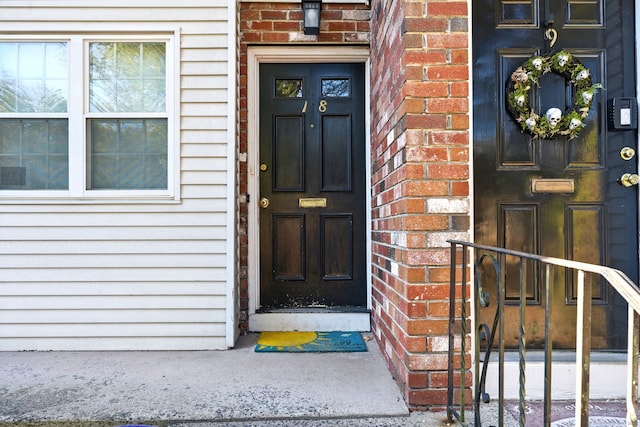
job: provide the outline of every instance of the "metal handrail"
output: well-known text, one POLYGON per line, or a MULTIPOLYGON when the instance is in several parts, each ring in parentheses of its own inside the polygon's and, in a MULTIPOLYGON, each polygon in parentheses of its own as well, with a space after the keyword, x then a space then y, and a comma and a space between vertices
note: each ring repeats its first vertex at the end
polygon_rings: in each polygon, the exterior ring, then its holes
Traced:
POLYGON ((484 391, 484 381, 494 338, 498 334, 498 426, 504 426, 504 355, 505 351, 503 318, 505 285, 505 275, 501 273, 507 256, 519 258, 520 289, 519 380, 519 425, 524 427, 526 419, 525 403, 526 333, 523 324, 526 307, 525 260, 531 260, 545 267, 544 279, 546 298, 545 312, 544 389, 544 427, 551 425, 551 368, 552 362, 551 319, 551 279, 553 266, 577 271, 576 374, 575 413, 576 425, 587 427, 589 422, 589 401, 591 309, 591 280, 585 280, 585 273, 597 274, 607 282, 628 304, 627 365, 626 404, 627 411, 626 420, 627 426, 637 427, 638 375, 638 362, 640 338, 640 288, 621 271, 609 267, 563 259, 543 256, 456 240, 447 240, 451 245, 448 372, 448 393, 447 414, 450 421, 457 420, 465 424, 465 408, 469 403, 466 397, 465 380, 472 372, 466 365, 470 354, 467 350, 468 328, 469 320, 477 333, 471 334, 474 345, 471 361, 473 365, 474 391, 471 401, 474 415, 474 427, 481 427, 480 401, 488 402, 488 396, 484 391), (496 272, 497 302, 496 315, 491 329, 486 325, 478 325, 478 312, 487 295, 479 270, 488 259, 496 272), (471 288, 473 295, 469 295, 473 306, 468 317, 467 285, 468 254, 475 251, 475 284, 471 288), (480 359, 480 344, 481 335, 487 342, 484 360, 480 359), (460 293, 456 293, 456 274, 460 267, 460 293), (458 247, 462 248, 461 263, 457 262, 458 247), (455 385, 455 375, 459 371, 459 385, 455 385), (457 303, 460 315, 456 316, 457 303))

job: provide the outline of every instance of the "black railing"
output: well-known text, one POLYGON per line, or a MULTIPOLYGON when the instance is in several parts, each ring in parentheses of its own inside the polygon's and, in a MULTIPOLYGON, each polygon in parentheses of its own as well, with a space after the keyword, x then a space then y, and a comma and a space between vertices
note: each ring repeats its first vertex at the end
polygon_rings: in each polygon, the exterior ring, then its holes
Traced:
POLYGON ((533 265, 533 269, 542 273, 543 292, 546 303, 544 307, 544 379, 543 414, 544 426, 548 427, 551 423, 551 389, 552 343, 551 300, 553 269, 559 267, 577 273, 576 371, 575 412, 576 426, 588 427, 589 423, 589 392, 591 337, 591 280, 585 280, 585 274, 596 275, 607 282, 628 304, 627 367, 626 400, 627 413, 626 425, 637 427, 638 375, 638 365, 640 326, 640 290, 626 275, 618 270, 607 267, 459 241, 449 241, 451 248, 449 331, 448 399, 447 414, 450 422, 456 420, 464 424, 466 417, 465 409, 472 409, 474 427, 482 426, 480 404, 489 402, 490 397, 485 390, 486 379, 492 351, 497 351, 497 406, 498 426, 504 426, 505 380, 505 355, 504 326, 506 260, 517 260, 519 285, 519 320, 518 355, 519 362, 518 415, 519 426, 524 427, 526 422, 526 363, 527 337, 524 322, 526 312, 527 266, 533 265), (491 327, 485 323, 480 323, 478 315, 481 306, 486 306, 490 297, 488 289, 495 291, 496 308, 491 327), (494 277, 497 283, 481 283, 485 277, 494 277), (473 267, 473 287, 469 283, 468 270, 473 267), (470 374, 473 378, 473 387, 469 389, 466 385, 470 374), (486 267, 494 269, 491 275, 486 274, 486 267), (461 272, 457 283, 457 271, 461 272), (459 252, 462 258, 458 263, 459 252), (473 391, 470 398, 467 393, 473 391))

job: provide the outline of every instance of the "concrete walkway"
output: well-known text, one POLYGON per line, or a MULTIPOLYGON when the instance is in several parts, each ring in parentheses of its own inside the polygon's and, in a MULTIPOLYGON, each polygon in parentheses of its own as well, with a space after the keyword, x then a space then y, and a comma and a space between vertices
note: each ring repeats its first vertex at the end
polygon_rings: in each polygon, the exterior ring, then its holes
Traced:
POLYGON ((241 338, 236 348, 228 351, 174 352, 18 352, 0 353, 0 425, 113 426, 128 424, 199 427, 213 425, 249 426, 447 426, 445 413, 410 413, 374 341, 367 341, 368 351, 363 353, 257 353, 253 351, 257 334, 241 338))

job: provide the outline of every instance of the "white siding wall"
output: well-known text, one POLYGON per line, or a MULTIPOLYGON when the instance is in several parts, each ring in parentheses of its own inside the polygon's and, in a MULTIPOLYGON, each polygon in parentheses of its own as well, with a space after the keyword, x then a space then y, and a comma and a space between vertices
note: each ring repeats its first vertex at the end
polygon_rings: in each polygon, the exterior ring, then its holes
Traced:
POLYGON ((56 34, 102 32, 121 34, 140 32, 179 32, 180 160, 180 200, 135 202, 48 201, 43 203, 9 201, 0 194, 0 350, 25 350, 218 349, 227 347, 227 296, 228 258, 233 252, 227 228, 227 177, 228 127, 228 28, 226 0, 74 0, 0 1, 0 32, 4 34, 56 34))

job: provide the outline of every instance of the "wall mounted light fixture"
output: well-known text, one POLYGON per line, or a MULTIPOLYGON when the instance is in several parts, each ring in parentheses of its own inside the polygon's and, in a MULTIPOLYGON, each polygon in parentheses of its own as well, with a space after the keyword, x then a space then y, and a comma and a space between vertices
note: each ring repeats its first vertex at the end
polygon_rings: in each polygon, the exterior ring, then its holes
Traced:
POLYGON ((303 18, 304 34, 309 35, 319 35, 320 17, 321 7, 322 5, 321 0, 302 0, 302 5, 304 20, 303 18))

